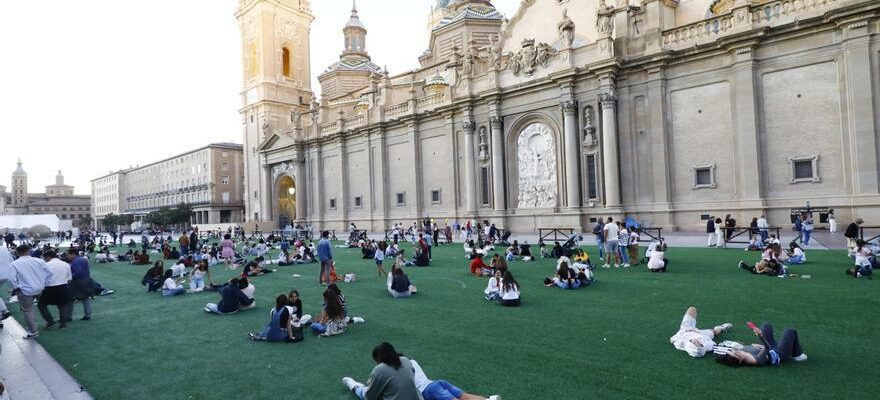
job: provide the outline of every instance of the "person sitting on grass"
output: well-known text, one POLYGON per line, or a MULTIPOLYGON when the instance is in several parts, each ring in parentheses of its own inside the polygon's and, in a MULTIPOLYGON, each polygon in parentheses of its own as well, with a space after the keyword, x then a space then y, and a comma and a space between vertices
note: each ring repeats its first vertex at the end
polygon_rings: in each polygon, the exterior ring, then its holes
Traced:
MULTIPOLYGON (((428 378, 423 370, 416 361, 411 359, 414 375, 414 383, 421 394, 424 400, 501 400, 500 396, 494 395, 487 398, 482 396, 467 393, 449 382, 444 380, 433 381, 428 378)), ((365 385, 349 377, 343 378, 343 384, 362 399, 358 393, 367 390, 365 385)))
POLYGON ((410 360, 405 357, 401 357, 392 345, 386 341, 373 348, 372 357, 376 364, 371 373, 366 385, 361 384, 348 377, 344 377, 342 381, 359 399, 364 400, 393 399, 398 400, 424 400, 415 383, 415 370, 410 360))
POLYGON ((492 272, 491 268, 483 262, 482 255, 476 254, 475 258, 471 261, 470 266, 470 271, 472 275, 480 277, 481 276, 491 276, 492 272))
POLYGON ((147 286, 148 292, 152 292, 157 291, 161 288, 164 282, 164 265, 163 261, 159 260, 155 262, 153 267, 148 270, 142 279, 141 285, 147 286))
POLYGON ((299 322, 292 319, 292 315, 288 297, 284 294, 279 294, 276 298, 275 306, 270 311, 270 321, 259 333, 248 333, 250 340, 256 341, 279 342, 295 343, 303 340, 302 326, 299 322))
POLYGON ((856 242, 856 246, 854 250, 855 261, 854 262, 854 267, 847 270, 847 274, 857 278, 865 277, 872 278, 873 265, 871 260, 872 256, 872 251, 870 247, 869 248, 864 240, 858 239, 856 242))
POLYGON ((564 254, 564 250, 560 243, 556 241, 551 251, 551 256, 554 258, 559 258, 563 256, 564 254))
POLYGON ((788 258, 789 256, 788 263, 791 264, 802 264, 806 262, 806 256, 803 250, 796 242, 792 241, 788 250, 788 258))
POLYGON ((347 321, 344 306, 339 296, 328 288, 323 293, 324 305, 322 313, 318 320, 311 325, 311 328, 315 334, 326 337, 340 334, 346 332, 347 321))
POLYGON ((146 249, 135 256, 132 262, 132 265, 149 265, 150 263, 150 258, 146 251, 146 249))
POLYGON ((499 269, 494 270, 494 276, 489 279, 486 289, 484 291, 484 298, 489 301, 500 301, 501 297, 501 288, 503 272, 499 269))
POLYGON ((193 268, 190 274, 190 292, 193 293, 200 292, 205 290, 206 277, 212 286, 214 283, 211 278, 210 271, 207 260, 203 259, 195 266, 193 268))
POLYGON ((569 267, 567 262, 564 261, 558 265, 554 278, 545 278, 544 281, 545 286, 550 287, 558 287, 562 289, 576 289, 587 286, 591 283, 592 279, 591 277, 592 273, 588 270, 581 271, 579 272, 569 267))
POLYGON ((787 328, 783 331, 782 339, 778 342, 774 339, 774 330, 772 325, 765 323, 759 328, 751 324, 751 329, 762 342, 745 345, 737 342, 726 341, 714 347, 713 351, 716 361, 722 364, 735 367, 742 366, 762 366, 779 365, 786 361, 792 360, 798 362, 806 361, 808 357, 803 351, 799 341, 798 333, 795 329, 787 328))
POLYGON ((180 258, 177 263, 174 264, 171 268, 174 277, 181 277, 186 275, 186 267, 185 258, 180 258))
POLYGON ((282 249, 275 263, 279 266, 289 266, 294 264, 294 262, 291 258, 287 250, 286 249, 282 249))
POLYGON ((679 329, 670 339, 670 343, 677 349, 685 352, 692 357, 698 358, 702 357, 708 352, 712 350, 715 344, 714 340, 717 336, 730 330, 734 325, 726 323, 716 326, 712 329, 701 329, 697 328, 697 309, 694 307, 689 307, 682 319, 679 329))
POLYGON ((221 299, 220 303, 208 303, 203 310, 210 313, 222 314, 221 315, 234 313, 254 303, 254 299, 247 296, 242 291, 240 287, 241 279, 236 277, 232 279, 220 289, 221 299))
POLYGON ((265 269, 260 266, 259 261, 255 260, 248 262, 245 266, 242 275, 248 277, 258 276, 278 271, 275 269, 265 269))
POLYGON ((506 307, 519 307, 521 302, 520 297, 520 292, 518 287, 518 283, 513 276, 509 268, 504 274, 502 278, 501 293, 501 298, 499 304, 506 307))
POLYGON ((490 266, 493 271, 501 271, 502 273, 508 269, 508 265, 506 260, 502 257, 499 254, 495 253, 492 258, 490 262, 490 266))
POLYGON ((666 243, 662 243, 657 246, 649 253, 648 258, 647 266, 650 272, 666 272, 667 270, 669 260, 665 258, 665 254, 667 247, 666 243))
POLYGON ((593 270, 594 268, 590 260, 589 254, 582 249, 578 248, 574 253, 572 257, 572 267, 581 270, 586 269, 593 270))
POLYGON ((753 266, 748 265, 743 261, 738 262, 739 267, 754 274, 763 274, 773 276, 784 275, 785 271, 783 266, 779 259, 781 249, 778 243, 774 243, 769 245, 762 254, 762 260, 753 266))
POLYGON ((534 258, 531 252, 530 246, 528 242, 524 242, 520 247, 519 255, 522 259, 524 261, 532 261, 534 258))
POLYGON ((387 285, 388 292, 395 298, 407 298, 416 293, 416 287, 412 285, 409 279, 402 269, 392 266, 392 272, 388 274, 387 285))
POLYGON ((184 294, 187 290, 180 284, 183 278, 179 278, 175 279, 173 276, 173 271, 169 269, 165 271, 163 278, 162 295, 165 297, 169 297, 184 294))
POLYGON ((287 293, 288 301, 288 305, 295 322, 302 324, 310 324, 312 316, 308 314, 303 314, 303 308, 299 293, 296 289, 293 289, 287 293))

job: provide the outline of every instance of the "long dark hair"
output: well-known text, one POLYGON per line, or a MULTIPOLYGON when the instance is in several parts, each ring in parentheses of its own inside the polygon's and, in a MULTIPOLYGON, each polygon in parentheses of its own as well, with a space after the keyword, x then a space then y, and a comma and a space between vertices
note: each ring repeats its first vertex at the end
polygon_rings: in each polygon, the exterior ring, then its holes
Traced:
POLYGON ((163 278, 164 279, 172 278, 173 276, 173 271, 170 269, 166 269, 164 273, 163 278))
POLYGON ((372 356, 375 362, 386 364, 396 369, 401 368, 401 363, 400 356, 392 345, 387 342, 382 342, 373 349, 372 356))
POLYGON ((284 307, 288 305, 288 299, 287 295, 283 294, 280 294, 276 297, 275 310, 279 311, 284 307))
POLYGON ((334 320, 339 319, 343 317, 344 311, 341 301, 338 296, 330 290, 326 290, 323 294, 325 305, 325 309, 328 317, 334 320))
POLYGON ((519 288, 518 287, 518 283, 513 276, 509 269, 504 272, 503 279, 503 291, 506 292, 511 290, 515 287, 519 288))

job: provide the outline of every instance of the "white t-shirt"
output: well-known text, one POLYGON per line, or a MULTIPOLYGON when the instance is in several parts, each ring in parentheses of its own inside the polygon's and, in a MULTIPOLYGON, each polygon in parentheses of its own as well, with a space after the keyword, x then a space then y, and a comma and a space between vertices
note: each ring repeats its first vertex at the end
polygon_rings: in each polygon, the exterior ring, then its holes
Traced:
POLYGON ((13 258, 11 252, 4 246, 0 246, 0 279, 4 279, 8 280, 12 277, 12 273, 11 264, 13 262, 13 258))
POLYGON ((249 299, 253 299, 254 297, 255 289, 254 285, 250 284, 245 288, 241 290, 249 299))
POLYGON ((503 290, 503 282, 501 287, 502 293, 502 299, 505 300, 515 300, 520 298, 520 293, 517 286, 512 284, 511 289, 512 290, 506 291, 503 290))
POLYGON ((72 280, 71 268, 69 264, 57 258, 54 258, 47 263, 47 266, 51 269, 51 274, 46 283, 47 287, 64 285, 65 284, 72 280))
POLYGON ((618 225, 614 222, 605 224, 603 229, 606 234, 606 241, 618 241, 619 229, 618 225))
POLYGON ((651 253, 647 266, 650 269, 659 269, 664 268, 665 264, 663 260, 664 252, 658 251, 656 250, 651 253))
POLYGON ((179 287, 173 278, 166 278, 164 282, 162 289, 165 290, 173 290, 178 288, 179 287))
POLYGON ((803 257, 802 260, 805 261, 806 261, 806 259, 804 251, 801 248, 797 247, 799 248, 795 248, 792 255, 794 257, 802 256, 803 257))
POLYGON ((424 372, 418 363, 414 360, 410 359, 413 368, 414 376, 414 383, 420 393, 424 391, 433 381, 429 380, 424 372))
POLYGON ((489 281, 485 290, 484 289, 484 293, 488 295, 492 293, 496 293, 500 291, 501 289, 501 278, 491 277, 489 281))
POLYGON ((714 332, 711 330, 701 330, 697 329, 695 319, 686 314, 683 318, 679 331, 669 339, 676 349, 687 352, 692 357, 702 357, 708 352, 710 352, 715 344, 714 340, 714 332))

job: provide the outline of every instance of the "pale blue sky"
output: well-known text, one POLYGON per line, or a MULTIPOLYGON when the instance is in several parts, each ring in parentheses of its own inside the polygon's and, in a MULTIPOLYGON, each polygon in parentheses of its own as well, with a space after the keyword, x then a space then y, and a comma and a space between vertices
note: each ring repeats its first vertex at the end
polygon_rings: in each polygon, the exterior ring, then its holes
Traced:
MULTIPOLYGON (((56 170, 62 169, 77 193, 89 194, 90 180, 117 169, 154 161, 213 142, 230 141, 241 142, 239 114, 241 81, 240 38, 234 13, 238 0, 156 0, 148 1, 94 0, 5 1, 0 16, 0 55, 0 86, 4 92, 0 99, 0 184, 9 187, 16 160, 20 156, 29 175, 29 191, 40 192, 43 186, 53 183, 56 170)), ((359 15, 369 31, 367 47, 374 61, 396 74, 418 67, 417 57, 427 48, 427 15, 433 0, 358 0, 359 15)), ((312 29, 312 72, 315 76, 336 60, 343 47, 341 28, 350 16, 351 0, 311 0, 316 19, 312 29)), ((495 0, 496 7, 510 17, 521 0, 495 0)))

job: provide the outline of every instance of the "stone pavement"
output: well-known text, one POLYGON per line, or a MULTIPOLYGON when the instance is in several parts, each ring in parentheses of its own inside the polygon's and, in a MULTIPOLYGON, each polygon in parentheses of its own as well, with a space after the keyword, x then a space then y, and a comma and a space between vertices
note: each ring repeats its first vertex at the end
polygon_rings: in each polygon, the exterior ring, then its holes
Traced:
MULTIPOLYGON (((4 328, 0 330, 0 377, 5 385, 7 393, 0 397, 0 400, 91 400, 92 396, 73 379, 43 348, 37 340, 22 338, 26 333, 24 329, 13 317, 3 320, 4 328)), ((13 307, 18 307, 17 304, 8 304, 13 307)))

